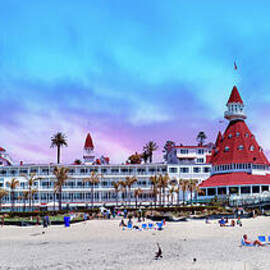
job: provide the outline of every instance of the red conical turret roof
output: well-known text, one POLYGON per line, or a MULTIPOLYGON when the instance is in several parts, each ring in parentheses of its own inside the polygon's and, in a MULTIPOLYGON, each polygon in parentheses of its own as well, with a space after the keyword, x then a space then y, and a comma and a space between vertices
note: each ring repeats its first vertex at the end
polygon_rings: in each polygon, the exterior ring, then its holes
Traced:
POLYGON ((89 150, 93 150, 94 148, 93 142, 91 137, 90 133, 88 133, 85 141, 84 149, 89 150))
POLYGON ((251 133, 246 124, 243 120, 239 120, 230 122, 225 132, 221 141, 218 141, 218 145, 216 145, 216 150, 212 156, 211 162, 214 166, 217 165, 244 163, 268 165, 269 163, 261 148, 258 144, 253 134, 251 133))
POLYGON ((216 139, 215 145, 217 148, 222 139, 222 135, 220 131, 219 131, 218 135, 216 139))
POLYGON ((238 103, 243 104, 243 102, 241 97, 236 86, 234 86, 232 90, 231 94, 227 103, 227 104, 232 103, 238 103))

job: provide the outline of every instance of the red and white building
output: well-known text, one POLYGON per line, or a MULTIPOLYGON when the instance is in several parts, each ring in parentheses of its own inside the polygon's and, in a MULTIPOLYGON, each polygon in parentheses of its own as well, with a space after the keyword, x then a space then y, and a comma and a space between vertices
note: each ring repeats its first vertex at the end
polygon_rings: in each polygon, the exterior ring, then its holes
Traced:
POLYGON ((266 157, 261 146, 258 144, 254 135, 249 129, 245 122, 246 116, 244 109, 244 104, 236 86, 234 86, 227 104, 227 110, 224 116, 229 122, 229 123, 224 133, 219 132, 212 153, 210 162, 212 166, 211 172, 211 176, 200 184, 201 189, 204 191, 204 196, 201 196, 201 198, 235 194, 240 195, 252 195, 259 194, 265 191, 269 191, 270 183, 270 177, 269 162, 266 157))

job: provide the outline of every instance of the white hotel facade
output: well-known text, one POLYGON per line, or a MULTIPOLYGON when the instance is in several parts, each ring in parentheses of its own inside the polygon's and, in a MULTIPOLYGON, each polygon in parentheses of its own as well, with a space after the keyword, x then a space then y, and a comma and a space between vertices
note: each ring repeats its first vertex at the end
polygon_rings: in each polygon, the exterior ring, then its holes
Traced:
MULTIPOLYGON (((109 205, 115 203, 116 199, 116 195, 113 188, 112 182, 122 180, 129 176, 136 176, 137 182, 132 186, 132 190, 139 188, 143 189, 143 193, 138 199, 138 203, 148 204, 153 202, 153 198, 151 194, 151 186, 150 177, 156 175, 169 175, 170 180, 177 179, 196 179, 200 182, 210 177, 211 165, 207 163, 211 152, 211 145, 205 146, 175 146, 168 154, 167 160, 161 163, 143 164, 128 164, 124 165, 116 164, 108 164, 108 158, 95 159, 94 148, 91 136, 88 133, 84 147, 83 164, 77 165, 58 165, 69 168, 69 178, 63 186, 62 199, 63 208, 67 206, 71 208, 78 206, 84 207, 91 204, 91 185, 88 183, 84 183, 84 179, 89 177, 93 171, 100 175, 100 183, 94 187, 94 201, 95 205, 109 205)), ((57 164, 13 164, 11 159, 4 148, 0 148, 0 187, 10 192, 2 201, 3 209, 11 207, 11 191, 8 183, 13 178, 19 179, 19 185, 15 191, 15 207, 23 207, 22 195, 24 191, 28 190, 27 180, 21 175, 25 174, 29 176, 33 172, 41 179, 36 181, 33 188, 37 190, 33 197, 33 204, 35 208, 44 207, 48 209, 52 209, 54 202, 54 183, 56 180, 53 171, 57 164)), ((118 197, 119 205, 123 204, 126 198, 126 194, 119 192, 118 197)), ((178 195, 181 199, 183 195, 181 191, 178 195)), ((135 201, 134 196, 131 201, 135 201)), ((57 194, 56 203, 59 195, 57 194)))

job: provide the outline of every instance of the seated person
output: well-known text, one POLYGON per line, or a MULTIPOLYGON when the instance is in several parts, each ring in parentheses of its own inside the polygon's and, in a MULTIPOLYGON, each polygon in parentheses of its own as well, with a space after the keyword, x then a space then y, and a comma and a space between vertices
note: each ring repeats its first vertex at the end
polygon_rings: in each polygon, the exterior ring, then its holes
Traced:
POLYGON ((234 227, 235 226, 235 222, 232 218, 231 222, 231 226, 234 227))
POLYGON ((229 222, 228 217, 226 217, 225 222, 225 224, 228 224, 229 222))
POLYGON ((219 220, 220 227, 225 227, 225 223, 226 223, 224 219, 224 217, 222 217, 221 220, 219 220))
POLYGON ((237 222, 237 226, 238 224, 241 228, 242 227, 242 223, 240 219, 240 217, 238 217, 237 222))
POLYGON ((132 226, 133 224, 132 220, 130 218, 128 221, 128 226, 132 226))
POLYGON ((119 225, 119 227, 127 227, 127 225, 125 224, 123 219, 122 219, 119 225))
POLYGON ((253 241, 253 242, 249 240, 248 239, 247 234, 244 234, 243 236, 243 240, 246 245, 259 246, 264 246, 264 245, 261 241, 257 240, 253 241))

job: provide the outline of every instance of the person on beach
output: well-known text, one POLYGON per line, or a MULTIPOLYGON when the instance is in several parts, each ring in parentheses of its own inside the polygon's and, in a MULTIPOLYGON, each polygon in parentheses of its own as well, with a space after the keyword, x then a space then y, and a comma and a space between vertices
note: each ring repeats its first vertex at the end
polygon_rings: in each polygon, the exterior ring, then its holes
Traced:
POLYGON ((88 214, 86 213, 84 213, 84 220, 85 224, 88 219, 88 214))
POLYGON ((257 240, 253 241, 253 242, 249 240, 248 239, 247 234, 244 234, 243 236, 243 240, 245 244, 249 245, 258 246, 264 246, 264 245, 261 241, 257 240))
POLYGON ((237 222, 237 226, 238 224, 241 228, 242 227, 242 223, 240 217, 238 217, 237 222))
POLYGON ((225 222, 226 224, 224 217, 222 217, 221 220, 219 220, 220 227, 225 227, 225 222))
POLYGON ((207 216, 205 219, 205 223, 208 224, 210 224, 209 219, 207 216))
POLYGON ((234 227, 235 227, 235 222, 232 218, 231 222, 231 226, 234 227))
POLYGON ((119 225, 119 227, 126 227, 128 226, 124 223, 124 219, 122 219, 119 225))

